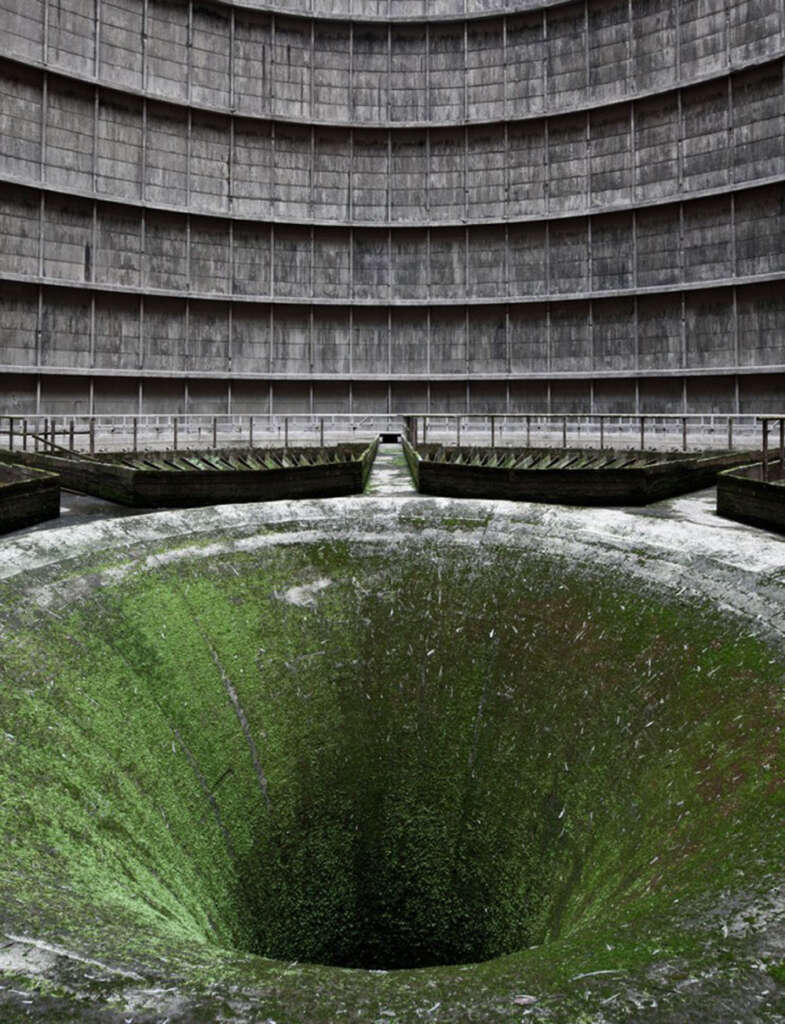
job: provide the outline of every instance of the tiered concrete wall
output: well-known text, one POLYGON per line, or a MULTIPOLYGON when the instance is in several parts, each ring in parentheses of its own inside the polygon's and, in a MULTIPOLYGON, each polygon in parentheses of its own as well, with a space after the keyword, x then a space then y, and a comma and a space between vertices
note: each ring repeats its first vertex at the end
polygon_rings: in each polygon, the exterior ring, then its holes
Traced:
POLYGON ((313 13, 131 0, 0 0, 5 51, 0 66, 0 412, 491 410, 623 411, 780 411, 785 377, 785 19, 782 1, 662 0, 554 4, 509 11, 429 3, 427 22, 416 1, 354 0, 354 8, 330 9, 313 0, 313 13))

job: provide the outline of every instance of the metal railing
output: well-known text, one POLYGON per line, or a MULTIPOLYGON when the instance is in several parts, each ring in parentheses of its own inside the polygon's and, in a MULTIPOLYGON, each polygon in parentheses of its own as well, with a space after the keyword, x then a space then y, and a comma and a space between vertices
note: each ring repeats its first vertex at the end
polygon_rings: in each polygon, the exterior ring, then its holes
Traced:
POLYGON ((134 415, 0 415, 0 444, 11 450, 67 450, 87 452, 133 450, 169 450, 242 446, 306 446, 370 440, 382 433, 407 433, 412 441, 431 441, 452 445, 551 447, 609 447, 663 450, 758 447, 758 423, 780 422, 782 433, 785 415, 764 417, 754 414, 719 414, 503 413, 414 413, 396 414, 187 414, 169 413, 134 415))
POLYGON ((715 448, 749 447, 755 444, 757 417, 753 414, 673 414, 551 413, 419 414, 406 417, 409 438, 422 443, 430 441, 458 445, 542 447, 579 447, 689 450, 715 448))

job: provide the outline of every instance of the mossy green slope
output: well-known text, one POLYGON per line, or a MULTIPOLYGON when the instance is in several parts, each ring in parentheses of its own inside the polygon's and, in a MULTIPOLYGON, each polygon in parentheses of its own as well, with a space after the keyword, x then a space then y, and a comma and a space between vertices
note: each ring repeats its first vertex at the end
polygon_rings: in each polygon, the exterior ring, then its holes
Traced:
MULTIPOLYGON (((88 986, 78 960, 61 957, 33 1001, 45 1019, 61 1020, 78 1005, 110 1020, 134 1005, 129 991, 145 992, 138 1020, 156 1020, 155 989, 170 1020, 391 1021, 440 1020, 637 1020, 686 1020, 696 991, 706 1020, 724 1020, 719 1005, 735 1006, 739 1020, 775 1020, 783 1011, 780 965, 738 921, 739 913, 755 914, 781 876, 783 857, 783 660, 781 652, 715 610, 638 592, 619 575, 595 572, 543 555, 412 539, 395 545, 336 541, 178 559, 164 549, 131 572, 96 574, 70 601, 68 580, 44 607, 20 606, 18 589, 4 588, 0 709, 0 887, 9 942, 35 937, 105 966, 88 986), (386 969, 456 965, 383 974, 317 964, 386 969)), ((10 1022, 22 1000, 0 989, 10 1022)), ((23 971, 11 987, 24 994, 32 984, 23 971)))

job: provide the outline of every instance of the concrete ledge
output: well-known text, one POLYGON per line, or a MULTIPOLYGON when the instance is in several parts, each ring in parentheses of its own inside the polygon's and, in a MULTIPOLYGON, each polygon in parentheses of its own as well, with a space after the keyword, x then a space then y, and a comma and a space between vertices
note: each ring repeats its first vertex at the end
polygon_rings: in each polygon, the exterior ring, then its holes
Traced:
POLYGON ((590 506, 642 505, 714 485, 718 472, 749 460, 750 452, 663 453, 588 449, 530 448, 446 448, 436 445, 420 445, 416 448, 404 441, 407 460, 420 493, 453 497, 504 499, 590 506))
POLYGON ((59 517, 60 511, 60 481, 57 476, 39 469, 8 465, 0 465, 0 534, 59 517))
POLYGON ((717 513, 729 519, 785 534, 785 480, 782 463, 777 460, 769 463, 769 479, 764 482, 762 462, 723 471, 717 478, 717 513))
POLYGON ((230 449, 149 453, 137 452, 89 456, 64 452, 56 454, 0 451, 0 463, 19 463, 58 474, 64 487, 134 507, 194 507, 230 502, 235 503, 282 499, 345 496, 363 491, 378 443, 367 446, 359 444, 320 449, 230 449))

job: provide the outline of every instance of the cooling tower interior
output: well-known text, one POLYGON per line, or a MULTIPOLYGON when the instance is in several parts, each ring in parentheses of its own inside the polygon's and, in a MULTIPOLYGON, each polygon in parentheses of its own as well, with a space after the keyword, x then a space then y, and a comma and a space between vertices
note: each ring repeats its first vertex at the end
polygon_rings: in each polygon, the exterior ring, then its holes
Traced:
POLYGON ((782 0, 606 0, 499 7, 476 0, 319 0, 270 6, 160 0, 3 0, 0 70, 0 277, 2 329, 0 405, 5 413, 556 412, 779 412, 785 368, 785 224, 784 19, 782 0))

